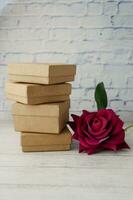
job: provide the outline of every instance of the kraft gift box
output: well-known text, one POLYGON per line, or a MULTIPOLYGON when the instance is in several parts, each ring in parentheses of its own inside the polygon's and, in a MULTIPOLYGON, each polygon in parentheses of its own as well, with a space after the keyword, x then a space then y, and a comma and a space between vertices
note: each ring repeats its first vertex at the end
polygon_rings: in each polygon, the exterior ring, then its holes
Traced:
POLYGON ((8 67, 9 80, 13 81, 14 82, 25 82, 29 83, 48 84, 53 84, 66 82, 73 81, 76 71, 76 67, 75 65, 67 64, 45 64, 41 63, 35 64, 28 63, 25 63, 21 64, 9 64, 8 67))
POLYGON ((71 134, 67 127, 63 129, 63 130, 60 134, 56 135, 52 134, 45 134, 27 133, 25 132, 21 133, 21 142, 22 150, 25 151, 51 151, 64 150, 68 150, 70 149, 71 139, 71 134))
POLYGON ((6 94, 9 99, 22 103, 27 104, 38 104, 52 102, 58 102, 68 100, 71 92, 71 84, 67 83, 62 84, 50 85, 41 85, 35 84, 19 83, 15 83, 9 82, 7 83, 6 84, 6 94))
POLYGON ((61 131, 65 126, 69 118, 69 113, 70 101, 66 101, 62 102, 54 103, 35 105, 27 105, 19 103, 15 103, 12 108, 12 110, 14 125, 16 131, 25 132, 47 133, 59 134, 61 131))

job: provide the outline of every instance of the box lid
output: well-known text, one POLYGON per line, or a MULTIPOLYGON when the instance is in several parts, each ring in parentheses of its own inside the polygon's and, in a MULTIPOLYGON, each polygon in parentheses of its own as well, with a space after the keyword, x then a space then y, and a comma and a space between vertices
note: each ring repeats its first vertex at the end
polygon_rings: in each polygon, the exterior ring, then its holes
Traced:
POLYGON ((15 64, 8 64, 8 73, 11 75, 23 75, 32 76, 49 77, 67 76, 75 75, 76 71, 76 65, 70 64, 56 64, 38 63, 21 63, 17 63, 15 64))
POLYGON ((48 85, 31 84, 23 83, 19 83, 7 82, 5 86, 6 93, 9 94, 18 95, 24 97, 39 97, 52 96, 65 95, 69 95, 71 92, 71 84, 67 83, 62 84, 48 85))
POLYGON ((12 113, 13 115, 30 116, 40 116, 55 117, 59 117, 61 114, 67 112, 70 107, 70 101, 63 101, 65 102, 51 103, 47 104, 33 105, 26 105, 21 103, 17 103, 13 104, 12 109, 12 113))
POLYGON ((21 137, 21 145, 24 146, 31 146, 36 145, 34 146, 45 145, 54 145, 59 144, 57 145, 66 144, 70 144, 71 142, 71 136, 72 136, 70 132, 67 127, 65 128, 64 128, 62 132, 60 134, 56 135, 51 133, 52 134, 48 133, 42 134, 41 133, 35 134, 37 133, 22 132, 21 137))

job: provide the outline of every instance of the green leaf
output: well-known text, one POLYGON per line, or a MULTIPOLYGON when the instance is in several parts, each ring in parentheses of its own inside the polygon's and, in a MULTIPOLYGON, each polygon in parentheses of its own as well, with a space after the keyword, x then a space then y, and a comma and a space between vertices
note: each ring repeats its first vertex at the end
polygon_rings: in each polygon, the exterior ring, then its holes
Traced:
POLYGON ((108 100, 107 99, 107 95, 106 91, 104 87, 104 83, 102 82, 100 83, 96 86, 95 93, 95 100, 97 104, 97 108, 98 110, 103 109, 107 107, 108 100))

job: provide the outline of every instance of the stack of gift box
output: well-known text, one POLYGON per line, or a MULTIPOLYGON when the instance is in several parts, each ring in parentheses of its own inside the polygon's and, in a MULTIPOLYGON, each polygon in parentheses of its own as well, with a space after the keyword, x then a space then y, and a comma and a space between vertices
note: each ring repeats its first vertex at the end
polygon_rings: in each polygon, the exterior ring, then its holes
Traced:
POLYGON ((8 98, 17 102, 12 106, 12 111, 15 130, 21 132, 21 141, 22 151, 26 152, 37 151, 47 151, 68 150, 70 149, 71 141, 71 134, 66 125, 69 119, 70 98, 69 97, 71 93, 71 84, 65 82, 70 82, 74 80, 74 78, 76 71, 76 65, 58 64, 29 64, 23 63, 25 64, 8 64, 8 75, 9 79, 6 85, 6 93, 8 98))

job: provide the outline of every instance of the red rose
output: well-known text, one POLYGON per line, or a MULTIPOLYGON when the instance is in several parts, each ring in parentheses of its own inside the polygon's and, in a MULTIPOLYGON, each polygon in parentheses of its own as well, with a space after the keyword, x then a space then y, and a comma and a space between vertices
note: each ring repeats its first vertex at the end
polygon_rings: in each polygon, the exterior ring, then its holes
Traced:
POLYGON ((128 144, 124 141, 125 135, 125 133, 123 127, 123 121, 117 116, 113 110, 109 109, 102 109, 95 112, 89 112, 84 110, 82 116, 72 115, 74 121, 73 122, 69 122, 70 127, 72 128, 74 132, 73 139, 75 139, 79 141, 79 152, 85 151, 89 154, 105 149, 116 151, 123 148, 129 148, 128 144))

